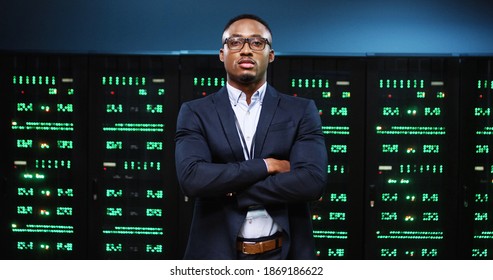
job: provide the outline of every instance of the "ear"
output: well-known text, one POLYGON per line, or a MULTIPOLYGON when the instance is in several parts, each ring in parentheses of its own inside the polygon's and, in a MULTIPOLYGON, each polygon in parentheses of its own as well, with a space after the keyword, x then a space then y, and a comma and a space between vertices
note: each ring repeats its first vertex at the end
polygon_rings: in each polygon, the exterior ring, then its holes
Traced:
POLYGON ((273 49, 271 49, 269 53, 269 63, 272 63, 275 59, 275 53, 273 49))
POLYGON ((220 51, 219 56, 220 61, 223 62, 224 62, 224 51, 221 47, 220 51))

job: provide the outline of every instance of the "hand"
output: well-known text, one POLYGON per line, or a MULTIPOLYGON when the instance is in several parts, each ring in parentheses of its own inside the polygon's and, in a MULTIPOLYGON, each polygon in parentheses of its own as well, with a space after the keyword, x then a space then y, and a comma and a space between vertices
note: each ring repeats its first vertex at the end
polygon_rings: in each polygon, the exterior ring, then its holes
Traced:
POLYGON ((267 165, 268 173, 271 174, 282 173, 291 171, 290 170, 290 162, 286 160, 280 160, 273 158, 266 158, 265 161, 267 165))

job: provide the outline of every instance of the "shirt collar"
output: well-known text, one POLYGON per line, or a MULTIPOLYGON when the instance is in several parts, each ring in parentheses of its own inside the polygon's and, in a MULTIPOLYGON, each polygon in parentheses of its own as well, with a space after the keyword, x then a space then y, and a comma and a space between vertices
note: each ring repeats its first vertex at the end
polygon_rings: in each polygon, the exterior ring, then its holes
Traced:
MULTIPOLYGON (((240 100, 246 100, 246 95, 240 90, 232 86, 228 83, 226 85, 228 92, 229 98, 232 105, 237 105, 240 100)), ((252 103, 250 104, 255 104, 258 100, 261 105, 265 95, 266 87, 267 87, 267 83, 265 83, 253 94, 252 99, 252 103)))

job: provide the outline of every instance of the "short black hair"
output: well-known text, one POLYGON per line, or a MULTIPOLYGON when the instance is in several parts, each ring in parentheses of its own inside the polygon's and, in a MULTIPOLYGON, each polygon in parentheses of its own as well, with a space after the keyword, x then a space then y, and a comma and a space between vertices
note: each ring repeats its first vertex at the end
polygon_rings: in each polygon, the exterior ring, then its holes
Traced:
POLYGON ((249 19, 254 20, 264 25, 269 32, 272 38, 272 32, 267 22, 258 16, 251 14, 241 14, 229 20, 225 26, 223 33, 235 22, 244 19, 249 19))

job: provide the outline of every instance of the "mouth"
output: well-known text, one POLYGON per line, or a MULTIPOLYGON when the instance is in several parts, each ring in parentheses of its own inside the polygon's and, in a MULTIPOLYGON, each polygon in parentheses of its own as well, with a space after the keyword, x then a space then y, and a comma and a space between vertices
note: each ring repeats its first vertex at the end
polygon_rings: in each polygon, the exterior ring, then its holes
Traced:
POLYGON ((241 67, 246 69, 250 69, 254 67, 256 63, 255 61, 249 58, 243 58, 239 60, 237 64, 241 67))

